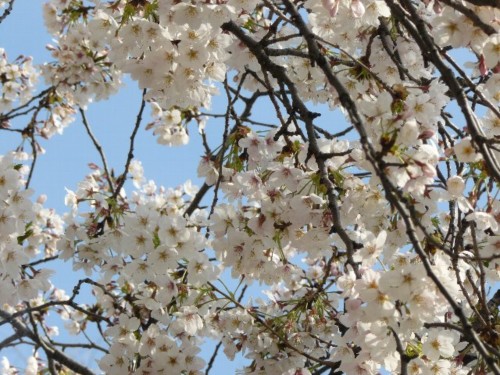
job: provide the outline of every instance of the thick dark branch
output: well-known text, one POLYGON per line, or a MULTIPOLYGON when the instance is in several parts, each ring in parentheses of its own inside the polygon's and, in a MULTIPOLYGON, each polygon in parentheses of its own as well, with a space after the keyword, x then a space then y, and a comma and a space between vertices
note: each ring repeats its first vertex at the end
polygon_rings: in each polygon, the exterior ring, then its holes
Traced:
MULTIPOLYGON (((367 158, 374 167, 377 174, 381 181, 385 191, 387 200, 396 208, 405 222, 407 235, 423 263, 427 275, 434 283, 438 289, 448 302, 463 325, 467 338, 472 341, 477 349, 486 360, 495 374, 499 373, 498 368, 484 346, 481 340, 473 329, 463 311, 457 304, 452 296, 433 271, 429 260, 418 238, 412 214, 413 208, 409 206, 407 201, 393 185, 383 171, 384 167, 384 162, 375 151, 367 135, 364 125, 353 101, 346 90, 330 69, 324 56, 318 48, 314 35, 307 26, 293 4, 288 0, 283 0, 291 14, 295 24, 299 29, 307 42, 311 57, 323 71, 328 81, 337 91, 341 103, 347 111, 353 124, 360 135, 360 140, 367 158)), ((465 114, 471 122, 471 132, 478 132, 473 116, 470 112, 463 94, 450 69, 445 66, 441 59, 437 56, 442 68, 447 71, 440 73, 451 75, 454 84, 453 88, 457 91, 457 96, 463 99, 459 104, 465 114)), ((409 22, 406 14, 393 0, 386 0, 391 9, 396 9, 405 25, 409 22)), ((417 33, 411 35, 422 44, 422 37, 417 33)), ((423 52, 427 50, 421 46, 423 52)), ((405 1, 410 8, 409 2, 405 1)), ((418 18, 417 14, 413 15, 418 18)), ((422 32, 426 32, 425 28, 422 32)))
POLYGON ((477 6, 487 6, 496 8, 500 8, 500 1, 498 0, 464 0, 467 2, 473 4, 477 6))
POLYGON ((205 195, 209 190, 211 186, 207 185, 209 184, 204 183, 200 189, 198 191, 185 211, 184 214, 185 215, 189 216, 198 208, 201 201, 205 195))
POLYGON ((308 58, 308 54, 299 50, 293 48, 289 48, 277 49, 266 48, 265 50, 268 55, 271 56, 293 56, 305 58, 307 59, 308 58))
POLYGON ((401 341, 395 330, 391 327, 390 329, 396 342, 396 349, 400 356, 401 368, 401 370, 400 375, 408 375, 408 364, 410 361, 412 359, 405 354, 405 350, 401 341))
MULTIPOLYGON (((313 118, 315 118, 315 114, 309 111, 301 99, 294 84, 287 75, 285 68, 274 63, 266 53, 264 48, 256 41, 250 37, 232 21, 222 25, 223 29, 230 32, 236 36, 240 41, 244 43, 257 59, 263 70, 270 72, 277 81, 282 83, 288 87, 292 101, 293 107, 298 113, 305 124, 309 139, 309 144, 310 150, 315 157, 318 165, 322 181, 327 189, 328 205, 333 217, 333 230, 337 232, 346 247, 348 262, 356 273, 358 268, 357 263, 352 259, 355 251, 355 244, 350 238, 342 225, 333 183, 329 180, 329 174, 324 160, 321 155, 314 130, 313 118)), ((299 28, 303 35, 303 30, 299 27, 299 28)), ((324 63, 326 64, 325 58, 323 57, 324 63)), ((289 2, 284 3, 289 5, 289 2)))
POLYGON ((425 23, 417 13, 410 1, 406 0, 402 0, 406 10, 393 0, 385 0, 395 17, 401 22, 417 43, 425 57, 429 59, 441 74, 441 79, 445 82, 453 96, 456 100, 466 121, 469 132, 485 160, 488 170, 497 181, 500 181, 500 167, 495 155, 489 147, 484 133, 475 115, 471 110, 468 104, 466 96, 461 86, 454 75, 452 70, 445 64, 436 45, 427 30, 425 23), (411 14, 406 13, 407 9, 411 14))
POLYGON ((2 341, 0 343, 0 351, 10 346, 16 345, 13 343, 22 338, 22 336, 18 333, 17 332, 12 335, 6 338, 2 341))
POLYGON ((10 314, 3 310, 0 310, 0 317, 9 322, 17 334, 22 337, 27 337, 45 350, 48 356, 50 356, 52 359, 76 373, 83 375, 94 375, 94 373, 87 368, 78 363, 64 353, 54 348, 47 342, 34 333, 24 324, 16 318, 13 318, 10 314))
POLYGON ((1 23, 9 16, 12 11, 15 0, 10 0, 8 7, 5 9, 2 15, 0 15, 0 23, 1 23))
POLYGON ((475 26, 479 28, 488 35, 497 34, 495 28, 489 25, 482 21, 480 17, 477 15, 473 9, 468 8, 462 4, 453 0, 438 0, 441 2, 451 7, 461 13, 469 19, 475 26))

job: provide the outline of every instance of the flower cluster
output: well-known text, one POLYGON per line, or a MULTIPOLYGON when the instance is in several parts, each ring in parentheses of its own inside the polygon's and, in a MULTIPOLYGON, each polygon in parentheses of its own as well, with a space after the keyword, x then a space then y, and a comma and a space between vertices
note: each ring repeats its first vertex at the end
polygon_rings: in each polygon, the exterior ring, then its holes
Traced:
POLYGON ((92 97, 103 99, 116 90, 120 83, 121 72, 129 74, 139 85, 141 89, 149 89, 147 98, 166 109, 176 106, 183 108, 191 106, 209 106, 211 97, 215 92, 214 86, 207 82, 224 80, 226 69, 224 62, 228 56, 225 49, 231 41, 231 37, 220 33, 219 26, 236 11, 230 6, 217 6, 201 2, 189 5, 167 1, 157 2, 146 2, 142 5, 120 2, 111 7, 102 2, 94 2, 95 6, 86 7, 78 2, 64 1, 55 1, 45 5, 46 24, 58 37, 58 47, 51 47, 56 62, 45 66, 44 75, 49 82, 71 87, 77 103, 85 106, 92 97), (85 18, 85 25, 74 22, 74 18, 85 18), (211 21, 201 23, 205 19, 211 21))
POLYGON ((73 105, 85 107, 92 101, 105 99, 117 91, 121 84, 121 72, 115 65, 110 63, 107 57, 109 50, 106 44, 106 35, 113 33, 112 23, 103 29, 100 25, 108 21, 97 16, 85 27, 81 26, 69 27, 72 23, 71 18, 78 14, 80 8, 72 8, 72 2, 64 2, 46 3, 44 11, 46 26, 58 37, 56 45, 48 45, 47 47, 55 61, 41 66, 43 76, 48 84, 57 88, 59 94, 73 105), (58 16, 58 12, 65 10, 65 17, 58 16), (61 28, 67 28, 66 33, 60 34, 61 28))
POLYGON ((189 183, 174 190, 157 188, 152 181, 144 182, 141 164, 134 161, 131 165, 135 183, 140 189, 127 198, 123 192, 116 197, 102 189, 102 173, 98 170, 88 176, 75 193, 69 190, 66 201, 72 212, 64 218, 67 228, 61 248, 63 259, 72 259, 74 269, 83 269, 90 277, 96 272, 101 276, 94 291, 104 315, 113 325, 104 333, 111 344, 109 352, 100 362, 101 369, 110 374, 119 374, 128 369, 138 367, 136 371, 153 371, 157 373, 169 373, 172 368, 197 371, 205 365, 197 355, 197 337, 205 327, 199 315, 216 307, 208 306, 199 311, 195 306, 202 305, 208 298, 205 285, 218 279, 219 269, 209 259, 205 252, 207 241, 199 229, 205 220, 202 211, 190 219, 184 218, 183 213, 195 191, 189 183), (85 202, 93 208, 83 223, 78 220, 79 206, 85 202))
POLYGON ((169 111, 163 111, 156 102, 151 103, 152 109, 152 116, 155 120, 149 127, 153 128, 153 132, 157 137, 157 142, 164 145, 173 146, 184 145, 188 143, 189 137, 186 128, 183 124, 182 113, 177 109, 173 109, 169 111))
MULTIPOLYGON (((199 374, 213 365, 200 355, 205 338, 219 341, 228 360, 244 355, 247 374, 304 374, 332 372, 373 375, 384 371, 417 375, 498 374, 498 292, 492 292, 500 277, 498 222, 500 216, 499 189, 499 10, 465 1, 355 0, 258 1, 252 0, 191 1, 161 0, 53 0, 44 6, 45 22, 57 41, 49 48, 54 60, 41 68, 50 89, 34 113, 48 107, 51 117, 36 134, 47 138, 63 129, 78 106, 83 111, 92 101, 106 98, 118 89, 125 74, 137 82, 144 95, 123 174, 116 176, 96 139, 88 132, 102 159, 102 169, 96 165, 75 190, 66 191, 67 212, 62 219, 31 200, 22 180, 25 169, 8 156, 0 157, 0 300, 2 317, 20 332, 14 322, 43 327, 43 332, 26 336, 44 350, 48 360, 34 352, 25 371, 35 373, 52 362, 51 350, 65 367, 79 373, 78 366, 64 356, 65 345, 46 338, 57 331, 44 322, 49 311, 57 311, 68 332, 88 341, 81 346, 103 352, 97 364, 105 374, 199 374), (205 153, 197 170, 205 185, 198 190, 189 182, 170 190, 145 179, 142 164, 134 159, 134 143, 146 103, 150 104, 152 121, 147 125, 161 145, 176 146, 188 144, 188 122, 198 121, 205 153), (51 285, 50 272, 41 265, 53 255, 85 274, 69 295, 51 285), (203 127, 209 117, 222 119, 222 141, 213 148, 203 127), (204 113, 221 87, 227 100, 224 114, 204 113), (470 51, 458 64, 451 52, 460 47, 470 51), (267 99, 271 110, 257 110, 256 102, 267 99), (100 336, 95 342, 88 337, 94 324, 100 336)), ((4 103, 30 100, 30 60, 0 66, 4 103)), ((3 360, 3 372, 13 372, 9 361, 3 360)), ((29 126, 38 127, 35 115, 29 126)))
POLYGON ((15 162, 13 156, 9 155, 0 157, 0 277, 0 306, 6 304, 14 306, 23 301, 36 298, 40 292, 48 292, 52 286, 50 282, 51 271, 43 268, 28 266, 31 261, 42 258, 53 256, 57 251, 56 244, 62 231, 62 220, 51 210, 43 208, 44 197, 40 197, 35 204, 31 200, 32 191, 25 189, 23 175, 27 172, 25 167, 15 162))
MULTIPOLYGON (((489 35, 480 28, 467 17, 462 14, 451 7, 444 7, 444 9, 437 9, 439 17, 433 17, 429 15, 432 25, 432 33, 437 43, 442 46, 451 46, 456 48, 467 47, 471 49, 477 54, 481 56, 481 63, 485 65, 483 69, 495 69, 500 61, 500 40, 498 34, 489 35)), ((498 21, 499 13, 498 9, 478 8, 472 8, 480 20, 486 24, 498 25, 498 21)))
POLYGON ((0 85, 1 89, 0 106, 0 113, 4 113, 13 108, 14 103, 23 104, 27 102, 32 97, 32 93, 37 82, 39 74, 39 72, 33 67, 31 58, 22 56, 18 57, 14 62, 9 63, 7 59, 7 55, 4 49, 0 47, 0 85))

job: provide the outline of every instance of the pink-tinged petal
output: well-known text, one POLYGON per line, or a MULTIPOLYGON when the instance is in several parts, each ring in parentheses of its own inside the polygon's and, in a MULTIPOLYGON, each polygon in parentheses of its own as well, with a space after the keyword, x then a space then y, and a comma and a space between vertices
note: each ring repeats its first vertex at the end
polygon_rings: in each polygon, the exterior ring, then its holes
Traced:
POLYGON ((352 13, 355 18, 359 18, 363 16, 365 12, 365 8, 363 4, 362 4, 360 0, 353 0, 351 3, 351 9, 352 13))

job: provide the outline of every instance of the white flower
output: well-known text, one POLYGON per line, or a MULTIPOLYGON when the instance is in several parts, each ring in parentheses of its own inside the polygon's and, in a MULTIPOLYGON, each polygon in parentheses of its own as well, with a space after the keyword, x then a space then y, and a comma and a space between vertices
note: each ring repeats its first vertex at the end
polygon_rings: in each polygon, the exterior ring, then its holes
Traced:
POLYGON ((415 358, 408 363, 408 374, 411 375, 420 375, 424 373, 427 369, 427 368, 424 361, 420 358, 415 358))
POLYGON ((5 375, 13 375, 17 374, 17 370, 15 368, 11 367, 9 360, 8 361, 7 357, 2 357, 0 368, 0 374, 5 375))
POLYGON ((490 214, 485 212, 472 212, 464 218, 468 221, 474 221, 478 230, 482 231, 491 228, 495 233, 498 229, 498 224, 494 217, 490 214))
POLYGON ((157 324, 152 324, 142 336, 140 342, 140 349, 139 353, 144 356, 153 356, 156 351, 158 346, 158 342, 157 340, 160 335, 160 330, 157 324))
POLYGON ((453 331, 441 330, 432 330, 429 334, 426 340, 423 344, 422 349, 423 353, 432 361, 438 361, 440 357, 448 358, 452 357, 455 351, 455 345, 459 342, 459 337, 453 331))
POLYGON ((419 133, 419 129, 416 121, 413 117, 412 119, 407 120, 400 130, 398 134, 398 142, 404 145, 413 145, 417 141, 419 133))
POLYGON ((463 179, 459 176, 458 175, 452 177, 447 180, 447 189, 449 194, 454 198, 456 198, 461 197, 465 188, 465 183, 463 179))
POLYGON ((65 321, 64 326, 70 335, 78 335, 81 331, 81 327, 79 323, 76 321, 72 320, 68 322, 66 322, 65 321))
POLYGON ((107 335, 115 338, 120 342, 126 344, 130 344, 135 343, 136 339, 133 333, 139 328, 140 322, 136 316, 131 318, 124 314, 121 314, 119 318, 119 323, 107 329, 105 333, 107 335))
POLYGON ((337 14, 340 2, 340 0, 322 0, 321 2, 324 8, 328 11, 330 16, 333 17, 337 14))
POLYGON ((158 235, 162 243, 168 246, 176 246, 180 242, 185 242, 189 240, 190 236, 190 231, 186 227, 186 221, 181 217, 169 217, 162 216, 158 224, 159 228, 158 235))
POLYGON ((497 33, 490 36, 485 44, 483 48, 483 53, 487 67, 491 69, 495 67, 499 63, 500 59, 500 34, 497 33))
POLYGON ((30 356, 27 361, 27 364, 25 370, 25 375, 37 375, 38 373, 38 362, 36 357, 37 355, 36 351, 34 354, 35 355, 30 356))
POLYGON ((449 360, 441 359, 429 365, 430 374, 434 375, 450 375, 451 362, 449 360))
POLYGON ((472 144, 470 137, 462 139, 462 141, 454 146, 454 150, 458 161, 466 163, 469 162, 476 162, 481 160, 482 156, 476 152, 472 144))
POLYGON ((199 187, 195 185, 193 185, 191 180, 187 180, 183 185, 183 189, 185 193, 186 194, 191 197, 194 197, 198 191, 199 189, 199 187))
POLYGON ((353 259, 357 262, 362 262, 363 265, 370 266, 374 265, 376 261, 378 256, 382 253, 383 249, 387 236, 386 231, 381 231, 376 238, 370 231, 366 236, 366 238, 362 241, 365 241, 362 249, 357 251, 353 256, 353 259))
POLYGON ((29 300, 34 298, 37 297, 40 285, 36 280, 32 279, 22 279, 24 280, 20 280, 17 286, 17 291, 18 295, 21 300, 29 300))
POLYGON ((208 281, 215 280, 218 274, 217 269, 209 260, 205 253, 197 253, 192 257, 190 258, 188 266, 189 282, 195 285, 201 285, 208 281))
POLYGON ((177 317, 176 326, 181 327, 183 331, 189 335, 194 336, 197 332, 203 328, 203 322, 201 318, 198 313, 198 309, 193 306, 182 306, 179 313, 174 313, 177 317))

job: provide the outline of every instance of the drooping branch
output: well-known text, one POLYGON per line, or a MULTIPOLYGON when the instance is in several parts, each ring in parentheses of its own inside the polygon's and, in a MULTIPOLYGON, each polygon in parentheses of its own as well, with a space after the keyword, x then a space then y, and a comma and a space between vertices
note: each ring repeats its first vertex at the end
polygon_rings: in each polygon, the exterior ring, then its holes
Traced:
POLYGON ((500 1, 496 0, 464 0, 466 1, 477 6, 487 6, 500 9, 500 1))
POLYGON ((55 361, 75 372, 82 375, 94 375, 94 373, 86 367, 77 362, 64 353, 54 348, 46 341, 35 334, 24 324, 16 318, 12 318, 10 314, 3 310, 0 310, 0 316, 11 325, 17 334, 22 337, 26 337, 30 339, 45 350, 48 356, 49 356, 55 361))
POLYGON ((475 13, 475 11, 454 0, 438 0, 441 2, 451 7, 461 13, 469 19, 474 25, 482 30, 485 34, 490 35, 494 34, 497 32, 494 27, 482 21, 480 17, 475 13))
POLYGON ((395 16, 405 27, 408 32, 419 46, 421 50, 425 55, 441 73, 442 80, 446 83, 462 112, 466 121, 469 132, 486 162, 488 169, 496 180, 500 182, 500 166, 494 153, 490 148, 488 144, 487 139, 476 116, 471 110, 468 104, 467 99, 460 85, 457 81, 451 69, 445 64, 433 39, 429 34, 425 23, 417 13, 410 1, 404 0, 402 2, 405 6, 405 10, 393 0, 385 0, 395 16))
MULTIPOLYGON (((495 374, 499 374, 500 372, 495 362, 472 327, 463 311, 457 304, 452 296, 433 271, 430 263, 421 245, 417 235, 413 219, 412 208, 408 206, 405 199, 392 184, 383 172, 384 168, 384 162, 375 151, 366 133, 363 122, 357 111, 354 103, 345 89, 340 82, 334 75, 327 64, 325 57, 321 53, 314 39, 314 35, 305 23, 293 4, 288 0, 283 0, 292 16, 292 19, 301 32, 308 45, 311 58, 315 61, 325 74, 329 82, 337 91, 341 103, 348 112, 352 122, 360 135, 360 139, 368 159, 374 167, 377 174, 381 181, 385 191, 387 200, 396 208, 405 222, 407 235, 417 253, 422 261, 428 277, 432 280, 438 289, 446 299, 461 322, 468 338, 472 341, 477 349, 485 359, 495 374)), ((463 110, 466 114, 470 113, 466 102, 463 110)), ((464 96, 459 87, 455 87, 458 94, 464 96)), ((415 39, 420 37, 414 35, 415 39)), ((386 0, 389 3, 393 0, 386 0)), ((391 6, 395 7, 394 2, 391 6)))
POLYGON ((324 157, 319 148, 314 130, 313 120, 316 116, 313 112, 309 111, 301 99, 294 84, 287 75, 285 68, 272 62, 265 50, 260 44, 247 35, 233 22, 223 24, 222 28, 230 32, 243 42, 254 55, 259 62, 263 70, 270 72, 277 80, 287 86, 291 96, 293 105, 306 125, 306 129, 308 134, 310 151, 315 157, 319 167, 322 183, 327 187, 328 201, 328 205, 332 214, 333 220, 333 228, 338 234, 346 247, 348 262, 356 273, 358 268, 356 262, 352 259, 357 246, 354 241, 350 239, 346 231, 341 222, 337 200, 335 196, 333 183, 330 180, 324 157))

